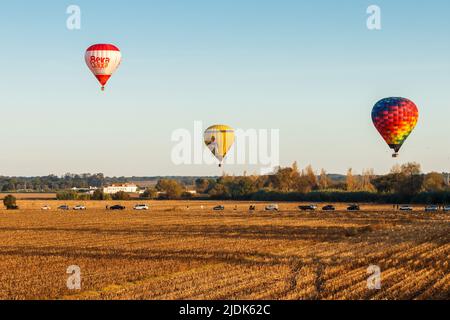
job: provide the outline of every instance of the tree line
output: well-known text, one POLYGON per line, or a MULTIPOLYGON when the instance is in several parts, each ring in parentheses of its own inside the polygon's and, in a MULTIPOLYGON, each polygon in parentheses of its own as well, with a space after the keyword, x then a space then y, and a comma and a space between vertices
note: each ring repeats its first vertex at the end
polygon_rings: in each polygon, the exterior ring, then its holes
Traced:
MULTIPOLYGON (((199 178, 195 180, 195 189, 197 193, 197 198, 208 198, 222 200, 284 201, 339 202, 346 202, 421 203, 433 202, 438 203, 450 203, 450 188, 447 175, 435 172, 424 174, 421 170, 421 166, 417 163, 408 163, 394 166, 387 175, 375 175, 373 169, 363 170, 362 174, 356 175, 351 168, 343 179, 334 179, 323 169, 317 173, 310 165, 301 170, 295 162, 291 167, 280 167, 274 174, 261 176, 255 175, 231 176, 227 175, 217 178, 199 178)), ((147 190, 149 198, 158 198, 157 193, 162 191, 165 198, 172 199, 183 198, 184 186, 174 180, 161 180, 155 188, 147 190)))
MULTIPOLYGON (((345 176, 331 175, 324 170, 316 171, 310 165, 301 170, 296 162, 291 166, 278 168, 274 174, 268 175, 250 175, 234 176, 226 175, 219 177, 199 177, 139 178, 155 181, 155 186, 148 188, 139 196, 144 199, 203 199, 273 201, 347 202, 424 203, 428 202, 443 203, 450 203, 450 188, 447 174, 433 172, 425 174, 418 163, 407 163, 403 165, 396 165, 386 175, 375 175, 373 169, 366 169, 360 174, 356 174, 350 168, 345 176)), ((16 178, 0 177, 0 187, 3 192, 12 192, 23 189, 38 192, 52 191, 57 192, 59 200, 127 200, 131 199, 130 195, 123 192, 113 195, 107 195, 102 192, 101 187, 114 183, 130 182, 130 178, 120 177, 108 178, 101 174, 84 174, 80 175, 68 174, 61 177, 51 175, 46 177, 24 178, 16 178), (72 187, 81 188, 95 187, 100 188, 91 195, 70 190, 72 187)))

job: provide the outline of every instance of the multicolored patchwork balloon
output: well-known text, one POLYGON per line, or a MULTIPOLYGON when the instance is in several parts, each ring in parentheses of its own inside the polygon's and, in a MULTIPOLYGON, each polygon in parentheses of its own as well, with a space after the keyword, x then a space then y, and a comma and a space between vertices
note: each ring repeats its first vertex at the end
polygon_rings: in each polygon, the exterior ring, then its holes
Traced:
POLYGON ((414 129, 418 121, 419 113, 417 106, 411 101, 405 98, 392 97, 394 98, 385 98, 376 103, 372 111, 372 118, 374 125, 391 149, 395 151, 392 157, 397 157, 401 147, 414 129))
POLYGON ((85 60, 88 67, 97 79, 102 86, 102 90, 104 90, 106 84, 112 75, 120 65, 122 57, 119 48, 111 44, 97 44, 89 47, 86 51, 85 56, 85 60))

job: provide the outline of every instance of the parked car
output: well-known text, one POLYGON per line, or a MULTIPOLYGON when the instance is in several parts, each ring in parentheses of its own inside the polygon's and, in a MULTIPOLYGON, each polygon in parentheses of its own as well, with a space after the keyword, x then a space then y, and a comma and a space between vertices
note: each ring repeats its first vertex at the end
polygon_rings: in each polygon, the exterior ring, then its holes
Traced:
POLYGON ((45 210, 46 211, 51 210, 51 207, 47 205, 43 205, 45 206, 41 207, 41 210, 45 210))
POLYGON ((125 206, 119 205, 114 205, 110 207, 109 206, 109 210, 125 210, 126 208, 125 206))
POLYGON ((322 210, 325 211, 334 211, 336 210, 335 206, 331 205, 327 205, 323 207, 322 210))
POLYGON ((413 207, 410 205, 401 205, 399 208, 400 211, 413 211, 413 207))
POLYGON ((429 205, 425 207, 425 212, 435 212, 439 211, 439 206, 435 205, 429 205))
POLYGON ((58 207, 58 210, 70 210, 70 207, 67 205, 62 205, 58 207))
POLYGON ((82 205, 78 205, 74 207, 73 210, 80 211, 86 210, 88 209, 84 206, 82 205))
POLYGON ((302 205, 298 207, 300 210, 305 211, 314 211, 318 208, 317 207, 316 205, 302 205))
POLYGON ((225 210, 225 207, 223 205, 220 205, 216 206, 212 209, 215 211, 221 211, 225 210))
POLYGON ((450 212, 450 205, 445 205, 443 209, 445 213, 446 212, 450 212))
POLYGON ((134 206, 134 210, 149 210, 149 206, 145 204, 139 204, 134 206))
POLYGON ((351 205, 346 209, 349 211, 359 211, 361 210, 359 205, 355 204, 351 205))
POLYGON ((276 204, 271 204, 265 207, 266 212, 267 211, 277 211, 279 210, 279 206, 276 204))

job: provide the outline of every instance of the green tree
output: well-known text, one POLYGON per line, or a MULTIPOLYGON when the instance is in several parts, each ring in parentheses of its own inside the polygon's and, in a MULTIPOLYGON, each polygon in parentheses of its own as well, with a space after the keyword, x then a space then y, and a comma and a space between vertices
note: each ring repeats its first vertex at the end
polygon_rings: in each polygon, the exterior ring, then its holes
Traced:
POLYGON ((197 192, 197 193, 202 194, 207 193, 208 190, 210 185, 210 179, 200 178, 195 180, 195 188, 197 192))
POLYGON ((91 197, 92 200, 102 201, 103 200, 109 200, 111 197, 107 194, 106 194, 100 189, 96 189, 93 193, 91 197))
POLYGON ((184 190, 184 187, 179 183, 175 180, 169 179, 161 179, 163 180, 159 180, 156 186, 157 190, 163 193, 163 198, 170 199, 179 199, 184 190))
POLYGON ((406 163, 400 167, 400 172, 395 174, 397 182, 396 181, 395 191, 397 194, 411 196, 417 194, 422 190, 423 186, 424 177, 421 173, 421 169, 420 164, 412 162, 413 163, 406 163))
POLYGON ((120 191, 112 195, 112 199, 115 200, 121 200, 126 201, 131 199, 131 198, 130 194, 123 191, 120 191))
POLYGON ((11 210, 12 209, 16 209, 18 208, 16 204, 16 198, 12 195, 7 195, 3 200, 4 205, 7 209, 11 210))
POLYGON ((209 191, 209 195, 214 199, 227 199, 231 198, 230 191, 229 193, 228 187, 221 183, 216 183, 213 188, 209 191))
POLYGON ((158 195, 158 194, 157 190, 154 188, 147 188, 140 196, 140 198, 147 199, 156 199, 158 195))
POLYGON ((57 193, 57 200, 76 200, 78 199, 78 195, 77 192, 73 191, 62 191, 57 193))

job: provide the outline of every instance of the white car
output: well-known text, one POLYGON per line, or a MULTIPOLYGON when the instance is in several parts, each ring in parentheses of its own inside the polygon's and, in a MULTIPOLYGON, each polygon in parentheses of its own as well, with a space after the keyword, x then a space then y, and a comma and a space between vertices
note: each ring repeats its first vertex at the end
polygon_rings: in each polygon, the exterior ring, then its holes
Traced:
POLYGON ((276 204, 271 204, 265 207, 266 212, 267 211, 277 211, 279 210, 279 206, 276 204))
POLYGON ((46 211, 51 210, 51 207, 47 205, 46 205, 42 207, 41 210, 45 210, 46 211))
POLYGON ((435 205, 429 205, 425 207, 425 212, 435 212, 439 211, 439 206, 435 205))
POLYGON ((413 207, 409 205, 401 205, 399 208, 400 211, 413 211, 413 207))
POLYGON ((149 210, 149 206, 144 204, 141 204, 134 206, 134 210, 149 210))
POLYGON ((78 205, 74 207, 73 210, 82 211, 82 210, 86 210, 87 208, 84 206, 82 205, 78 205))

